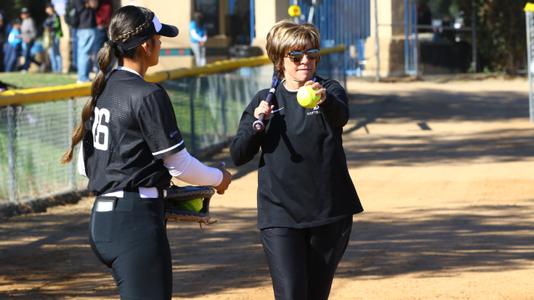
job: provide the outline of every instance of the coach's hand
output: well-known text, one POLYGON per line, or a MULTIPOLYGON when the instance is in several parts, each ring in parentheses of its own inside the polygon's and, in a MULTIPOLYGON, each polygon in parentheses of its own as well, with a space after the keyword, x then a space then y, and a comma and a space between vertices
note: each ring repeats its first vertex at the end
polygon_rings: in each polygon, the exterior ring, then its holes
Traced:
POLYGON ((230 184, 232 179, 232 175, 223 167, 220 168, 220 169, 223 175, 223 178, 221 182, 218 186, 215 186, 215 188, 218 194, 224 194, 224 193, 228 188, 230 184))
POLYGON ((261 114, 262 116, 263 114, 263 119, 265 120, 269 119, 271 113, 274 107, 274 105, 269 105, 268 101, 262 100, 258 106, 258 107, 255 108, 254 113, 254 117, 257 119, 259 119, 261 114))

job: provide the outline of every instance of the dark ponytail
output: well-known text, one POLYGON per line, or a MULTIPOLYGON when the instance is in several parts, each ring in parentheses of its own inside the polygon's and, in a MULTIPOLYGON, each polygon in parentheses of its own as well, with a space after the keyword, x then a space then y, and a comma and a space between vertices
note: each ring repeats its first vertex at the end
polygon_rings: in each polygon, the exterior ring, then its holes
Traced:
POLYGON ((112 49, 108 43, 105 43, 103 47, 99 51, 97 56, 98 60, 99 71, 96 76, 92 84, 91 93, 91 99, 86 102, 81 114, 81 120, 75 128, 71 137, 71 142, 70 146, 61 158, 61 163, 69 163, 72 159, 74 148, 81 140, 85 133, 85 123, 92 115, 96 102, 97 97, 101 94, 105 87, 106 83, 106 76, 110 70, 110 65, 113 59, 112 49))
POLYGON ((98 62, 99 70, 92 84, 91 91, 91 99, 85 105, 81 114, 81 120, 75 128, 71 137, 71 144, 60 160, 63 164, 71 161, 73 156, 74 148, 81 140, 85 133, 85 123, 91 118, 98 97, 103 91, 106 85, 108 73, 111 71, 115 56, 118 60, 119 65, 122 65, 122 60, 124 57, 131 58, 135 58, 137 52, 137 48, 131 49, 127 51, 119 51, 116 42, 124 42, 137 34, 147 26, 147 22, 151 22, 153 15, 151 11, 145 8, 133 6, 124 6, 118 10, 113 16, 109 25, 108 34, 110 41, 105 43, 103 47, 99 50, 97 58, 98 62))

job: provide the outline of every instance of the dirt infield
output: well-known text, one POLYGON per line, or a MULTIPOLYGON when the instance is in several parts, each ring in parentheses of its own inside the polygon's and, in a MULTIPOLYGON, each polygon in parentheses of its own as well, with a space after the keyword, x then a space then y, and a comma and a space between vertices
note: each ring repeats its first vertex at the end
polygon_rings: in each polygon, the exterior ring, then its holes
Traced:
MULTIPOLYGON (((534 134, 534 124, 528 121, 528 86, 525 80, 491 80, 477 81, 388 83, 348 82, 352 119, 346 127, 344 139, 348 163, 366 212, 356 217, 350 244, 333 284, 331 299, 534 299, 534 134)), ((0 222, 0 299, 117 299, 117 293, 108 270, 97 262, 87 243, 88 216, 92 199, 86 198, 76 204, 51 208, 45 213, 18 216, 0 222)), ((197 225, 172 224, 169 229, 174 269, 174 299, 273 299, 270 280, 255 226, 255 196, 256 180, 255 163, 233 170, 236 179, 226 195, 214 197, 212 212, 220 223, 201 230, 197 225)), ((226 151, 213 158, 213 162, 223 160, 232 167, 226 151)))

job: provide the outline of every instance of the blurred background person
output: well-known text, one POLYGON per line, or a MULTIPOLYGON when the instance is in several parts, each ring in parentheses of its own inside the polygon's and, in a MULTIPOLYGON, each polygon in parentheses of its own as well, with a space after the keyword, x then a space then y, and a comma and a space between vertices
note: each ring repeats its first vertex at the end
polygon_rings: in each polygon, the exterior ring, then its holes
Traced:
POLYGON ((20 19, 14 19, 11 24, 11 28, 9 32, 7 41, 4 46, 5 55, 4 60, 5 72, 11 72, 16 71, 18 67, 18 60, 21 53, 22 46, 21 27, 21 23, 20 19))
POLYGON ((63 45, 62 49, 66 49, 69 51, 63 51, 64 62, 63 65, 65 73, 73 72, 77 72, 77 42, 76 33, 79 21, 74 4, 74 0, 64 0, 64 13, 63 18, 69 29, 65 32, 68 34, 68 39, 64 45, 63 45), (65 59, 69 63, 67 64, 65 63, 65 59))
MULTIPOLYGON (((95 40, 93 57, 95 62, 96 62, 97 53, 107 40, 107 35, 106 33, 111 19, 112 13, 112 5, 111 0, 100 0, 95 15, 97 29, 96 27, 96 38, 95 40)), ((97 64, 95 63, 92 70, 96 73, 98 72, 97 64)))
POLYGON ((51 71, 55 73, 62 73, 62 60, 60 48, 60 41, 63 35, 61 23, 60 19, 54 8, 54 6, 50 3, 45 6, 45 11, 48 17, 45 20, 43 25, 44 29, 44 35, 48 41, 43 43, 47 49, 51 70, 51 71))
POLYGON ((207 40, 207 31, 204 25, 204 18, 201 12, 195 12, 193 15, 193 19, 190 23, 190 29, 191 47, 195 58, 195 62, 196 66, 204 66, 206 63, 206 48, 205 43, 207 40))
POLYGON ((21 25, 20 29, 22 38, 22 53, 24 57, 24 62, 21 68, 22 71, 26 71, 29 69, 32 59, 31 49, 32 49, 35 39, 37 36, 37 30, 34 21, 29 12, 28 8, 23 7, 20 13, 21 21, 21 25))
POLYGON ((76 28, 76 34, 77 78, 77 83, 90 82, 89 74, 92 69, 93 62, 92 60, 92 56, 94 52, 94 46, 96 39, 96 11, 98 7, 98 0, 74 0, 73 4, 78 21, 78 24, 76 28))
MULTIPOLYGON (((70 31, 71 25, 67 21, 67 20, 71 21, 67 15, 67 4, 71 2, 71 0, 51 0, 50 2, 53 6, 56 13, 59 17, 61 25, 62 31, 62 36, 59 41, 61 57, 62 61, 62 73, 68 73, 72 65, 71 58, 72 54, 71 41, 72 37, 70 31)), ((72 5, 70 4, 69 8, 72 8, 72 5)))
POLYGON ((4 44, 6 41, 6 35, 5 37, 6 29, 5 22, 3 13, 4 12, 0 11, 0 72, 3 72, 4 70, 4 44))

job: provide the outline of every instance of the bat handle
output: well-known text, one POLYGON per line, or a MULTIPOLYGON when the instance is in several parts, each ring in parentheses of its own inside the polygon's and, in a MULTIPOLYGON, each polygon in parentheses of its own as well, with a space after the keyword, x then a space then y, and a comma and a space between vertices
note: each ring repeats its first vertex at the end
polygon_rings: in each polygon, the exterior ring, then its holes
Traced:
POLYGON ((257 120, 253 122, 253 129, 257 132, 262 132, 264 130, 265 126, 263 122, 264 116, 264 114, 260 114, 257 120))
MULTIPOLYGON (((253 125, 253 129, 257 132, 262 132, 265 128, 264 121, 263 123, 264 118, 264 114, 260 113, 257 120, 253 122, 252 127, 253 125)), ((267 95, 265 100, 270 106, 270 104, 275 92, 277 84, 278 84, 278 80, 274 79, 273 78, 273 82, 268 94, 267 95)))

